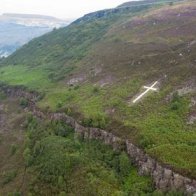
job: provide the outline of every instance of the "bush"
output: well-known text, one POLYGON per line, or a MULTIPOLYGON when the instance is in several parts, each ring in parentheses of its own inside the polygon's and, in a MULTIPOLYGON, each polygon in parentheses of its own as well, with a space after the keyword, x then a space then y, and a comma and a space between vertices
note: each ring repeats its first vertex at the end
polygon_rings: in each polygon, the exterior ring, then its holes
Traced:
POLYGON ((99 88, 96 86, 94 87, 92 92, 94 93, 92 94, 96 94, 99 93, 99 88))
POLYGON ((189 106, 189 103, 186 97, 182 97, 178 95, 180 94, 176 93, 174 93, 170 106, 171 110, 175 111, 177 114, 181 115, 186 113, 189 109, 188 104, 189 106))
POLYGON ((9 192, 8 196, 21 196, 23 195, 19 192, 18 191, 10 193, 9 192))
POLYGON ((10 150, 10 154, 13 155, 15 154, 17 149, 17 145, 13 144, 12 143, 10 150))
POLYGON ((80 87, 81 86, 78 85, 74 86, 74 90, 78 90, 80 87))
POLYGON ((32 114, 30 114, 27 116, 26 123, 26 127, 30 130, 31 130, 35 129, 38 125, 37 119, 35 117, 34 118, 32 114))
POLYGON ((96 115, 96 116, 89 118, 85 118, 82 123, 83 125, 89 127, 102 128, 102 129, 106 127, 107 121, 107 120, 104 116, 97 114, 96 115))
POLYGON ((147 148, 151 148, 149 147, 153 146, 153 141, 147 136, 144 135, 140 136, 140 138, 139 143, 142 148, 146 149, 147 148))
POLYGON ((51 125, 51 127, 53 130, 55 135, 63 137, 65 137, 74 131, 73 130, 70 126, 69 126, 65 124, 64 124, 60 121, 57 121, 53 122, 53 125, 51 125))
POLYGON ((16 177, 17 173, 14 169, 13 171, 11 171, 4 173, 3 178, 3 183, 4 185, 9 183, 10 182, 16 177))
POLYGON ((62 102, 58 102, 56 107, 59 109, 60 108, 62 108, 63 104, 62 102))
POLYGON ((28 105, 28 100, 24 98, 23 98, 21 99, 20 100, 20 106, 23 106, 21 107, 26 108, 28 105))
POLYGON ((26 148, 23 153, 23 155, 25 162, 26 165, 29 166, 31 165, 33 161, 33 157, 31 156, 31 152, 29 148, 26 148))

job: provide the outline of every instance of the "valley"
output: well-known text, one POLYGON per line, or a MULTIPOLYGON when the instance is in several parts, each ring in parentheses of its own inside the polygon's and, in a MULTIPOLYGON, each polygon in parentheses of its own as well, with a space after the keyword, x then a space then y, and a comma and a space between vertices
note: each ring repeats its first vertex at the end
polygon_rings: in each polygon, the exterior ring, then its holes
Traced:
POLYGON ((18 14, 10 14, 6 14, 0 15, 0 57, 6 57, 13 53, 14 52, 19 48, 34 38, 38 37, 53 30, 54 28, 58 28, 66 26, 71 22, 69 20, 65 21, 55 18, 47 16, 32 15, 18 14))

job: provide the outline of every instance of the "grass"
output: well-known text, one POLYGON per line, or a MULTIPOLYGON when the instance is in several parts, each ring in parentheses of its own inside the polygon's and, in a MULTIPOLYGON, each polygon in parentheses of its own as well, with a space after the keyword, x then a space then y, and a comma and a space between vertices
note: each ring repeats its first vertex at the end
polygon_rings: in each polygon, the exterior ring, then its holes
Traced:
POLYGON ((21 85, 29 87, 29 89, 37 89, 38 86, 39 88, 44 90, 47 86, 47 89, 51 84, 51 83, 48 78, 47 73, 48 72, 44 72, 44 69, 40 67, 40 68, 35 69, 23 66, 24 65, 21 65, 17 66, 10 66, 2 67, 1 70, 0 74, 1 80, 2 81, 9 83, 11 85, 21 85))
POLYGON ((119 84, 114 88, 99 88, 89 84, 84 85, 77 88, 73 87, 62 87, 61 83, 56 84, 48 80, 46 74, 38 69, 27 70, 24 66, 10 66, 1 68, 2 79, 11 84, 28 86, 31 89, 43 90, 46 93, 44 98, 38 104, 42 109, 50 108, 51 111, 56 111, 64 107, 64 111, 71 115, 75 111, 76 111, 83 115, 82 120, 84 125, 105 128, 110 120, 113 119, 124 122, 124 125, 130 127, 136 127, 138 132, 132 136, 132 132, 126 132, 122 131, 117 133, 121 135, 127 135, 131 138, 135 138, 136 142, 151 155, 157 157, 161 162, 166 163, 188 175, 195 176, 194 169, 196 167, 194 155, 196 151, 194 141, 196 140, 195 129, 196 128, 187 126, 186 127, 184 118, 189 111, 188 106, 189 105, 188 98, 179 97, 169 103, 158 106, 163 98, 168 92, 168 87, 159 94, 155 94, 147 97, 144 103, 140 103, 135 106, 128 107, 128 102, 127 97, 131 97, 138 91, 141 84, 140 80, 133 79, 123 84, 119 84), (116 110, 111 119, 110 114, 105 113, 107 108, 112 108, 116 110), (165 150, 168 145, 171 150, 169 152, 165 150), (176 152, 178 156, 172 157, 176 152), (21 77, 21 72, 24 77, 21 77))

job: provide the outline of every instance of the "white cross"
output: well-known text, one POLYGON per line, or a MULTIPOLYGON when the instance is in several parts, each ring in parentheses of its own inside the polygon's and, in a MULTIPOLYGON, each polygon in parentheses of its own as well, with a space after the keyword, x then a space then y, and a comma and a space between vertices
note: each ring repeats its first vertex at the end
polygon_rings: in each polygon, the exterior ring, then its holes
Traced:
POLYGON ((156 91, 157 91, 157 88, 153 88, 158 82, 157 80, 153 85, 149 87, 145 86, 143 87, 147 90, 145 91, 135 99, 134 98, 133 103, 135 103, 144 96, 147 92, 151 90, 156 91))

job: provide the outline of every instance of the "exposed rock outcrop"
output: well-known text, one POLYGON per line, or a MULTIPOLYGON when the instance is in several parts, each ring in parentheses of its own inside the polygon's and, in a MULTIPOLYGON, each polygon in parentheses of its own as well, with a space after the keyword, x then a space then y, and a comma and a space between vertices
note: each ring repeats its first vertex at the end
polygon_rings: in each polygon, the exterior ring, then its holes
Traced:
POLYGON ((131 141, 122 139, 107 131, 97 128, 93 128, 85 127, 79 124, 76 120, 69 116, 63 113, 44 113, 39 110, 35 105, 34 101, 38 99, 38 95, 18 88, 0 88, 3 92, 9 96, 16 97, 26 97, 31 103, 29 108, 34 114, 40 118, 49 118, 52 120, 63 120, 65 123, 74 128, 75 132, 75 138, 78 138, 82 139, 89 140, 93 139, 102 141, 105 144, 112 146, 113 149, 119 151, 123 150, 129 155, 130 159, 137 167, 140 175, 149 175, 152 177, 155 187, 164 191, 173 190, 183 191, 187 195, 196 194, 196 181, 181 175, 162 165, 148 155, 141 149, 134 145, 131 141))
POLYGON ((25 98, 32 102, 36 102, 41 97, 39 93, 35 92, 36 91, 28 92, 24 87, 16 86, 12 87, 2 83, 0 83, 0 90, 2 90, 7 96, 12 97, 16 97, 25 98))

